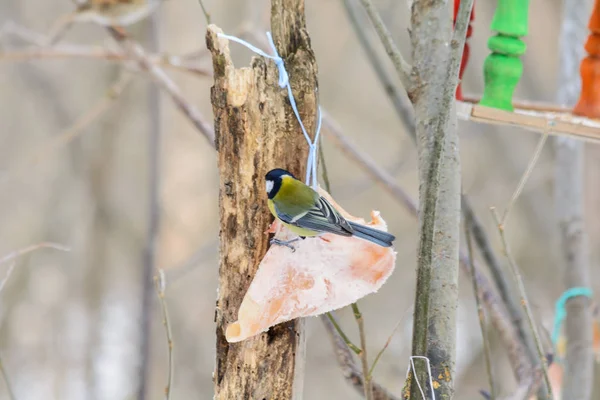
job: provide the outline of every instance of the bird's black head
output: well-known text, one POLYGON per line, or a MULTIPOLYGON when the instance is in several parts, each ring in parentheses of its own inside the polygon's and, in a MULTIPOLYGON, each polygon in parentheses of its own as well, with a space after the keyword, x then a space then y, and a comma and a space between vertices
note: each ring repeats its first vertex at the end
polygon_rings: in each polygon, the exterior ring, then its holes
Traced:
POLYGON ((289 176, 295 179, 295 177, 289 172, 283 169, 274 169, 268 172, 265 177, 266 183, 266 189, 269 199, 271 199, 276 195, 279 190, 281 186, 283 176, 289 176))

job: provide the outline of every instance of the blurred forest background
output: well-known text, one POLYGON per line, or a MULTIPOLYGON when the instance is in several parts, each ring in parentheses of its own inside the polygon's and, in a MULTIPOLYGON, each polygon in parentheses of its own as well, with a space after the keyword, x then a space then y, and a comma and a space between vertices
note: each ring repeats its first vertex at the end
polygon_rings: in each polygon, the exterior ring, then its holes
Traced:
MULTIPOLYGON (((218 271, 218 180, 215 151, 164 94, 156 104, 156 90, 143 73, 138 73, 111 106, 64 147, 53 142, 99 102, 121 74, 122 65, 102 60, 68 58, 17 62, 0 57, 0 255, 47 240, 71 247, 70 253, 43 248, 17 259, 16 268, 0 296, 0 356, 18 399, 134 399, 138 381, 144 255, 149 219, 149 173, 153 161, 150 143, 152 129, 160 129, 160 229, 156 244, 157 266, 166 270, 166 301, 170 310, 175 354, 174 399, 211 399, 215 339, 213 323, 218 271)), ((416 152, 370 66, 350 26, 340 0, 306 0, 307 23, 318 62, 321 105, 339 122, 346 134, 417 198, 416 152)), ((377 353, 399 320, 403 327, 395 336, 374 373, 377 381, 398 394, 404 382, 410 349, 417 238, 417 221, 324 137, 323 144, 334 196, 352 214, 366 216, 372 208, 380 210, 397 239, 398 262, 395 273, 378 293, 361 300, 370 355, 377 353)), ((554 302, 563 290, 553 198, 553 148, 549 143, 512 212, 507 235, 524 275, 531 303, 544 328, 551 330, 554 302)), ((464 192, 469 194, 498 251, 500 244, 488 207, 505 208, 533 152, 539 136, 529 131, 459 122, 464 192)), ((531 0, 524 74, 514 98, 550 102, 555 100, 561 1, 531 0)), ((206 22, 197 0, 166 0, 155 17, 127 30, 148 49, 158 43, 160 50, 174 55, 203 50, 206 22)), ((478 390, 486 386, 481 339, 470 280, 462 276, 459 315, 457 399, 481 399, 478 390)), ((308 351, 305 399, 357 399, 361 397, 344 381, 319 319, 308 320, 308 351)), ((269 28, 269 1, 205 0, 213 22, 232 35, 242 27, 264 34, 269 28)), ((73 7, 69 0, 0 0, 0 26, 11 21, 43 33, 73 7)), ((586 204, 594 291, 600 288, 598 271, 600 228, 598 210, 600 200, 600 147, 586 146, 586 204)), ((495 2, 477 1, 470 57, 462 87, 467 94, 482 93, 482 68, 495 2)), ((162 399, 167 370, 166 343, 158 301, 153 297, 150 337, 149 399, 162 399)), ((168 70, 188 101, 197 106, 209 124, 213 123, 209 96, 213 78, 168 70)), ((408 54, 408 10, 404 1, 380 0, 375 2, 402 49, 408 54)), ((101 27, 79 23, 64 37, 64 42, 100 46, 112 41, 101 27)), ((506 394, 513 385, 513 378, 502 349, 494 339, 493 354, 497 379, 506 394)), ((356 326, 349 309, 339 312, 344 330, 357 340, 356 326)), ((231 46, 237 66, 249 65, 251 53, 240 46, 231 46)), ((4 37, 4 51, 13 51, 28 45, 13 37, 4 37)), ((198 61, 210 72, 210 56, 198 61)), ((9 398, 4 385, 0 384, 0 399, 9 398)), ((11 264, 1 264, 0 277, 4 275, 11 264)))

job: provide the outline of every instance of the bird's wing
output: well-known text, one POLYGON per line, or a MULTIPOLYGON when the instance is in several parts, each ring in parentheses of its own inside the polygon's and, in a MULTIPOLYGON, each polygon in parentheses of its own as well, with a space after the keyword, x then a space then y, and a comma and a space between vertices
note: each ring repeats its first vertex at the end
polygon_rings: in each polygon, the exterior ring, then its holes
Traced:
POLYGON ((289 224, 315 231, 332 233, 344 236, 351 236, 353 232, 353 228, 348 223, 334 208, 325 198, 319 197, 311 209, 301 214, 294 216, 281 212, 279 208, 275 204, 275 208, 280 219, 289 224))

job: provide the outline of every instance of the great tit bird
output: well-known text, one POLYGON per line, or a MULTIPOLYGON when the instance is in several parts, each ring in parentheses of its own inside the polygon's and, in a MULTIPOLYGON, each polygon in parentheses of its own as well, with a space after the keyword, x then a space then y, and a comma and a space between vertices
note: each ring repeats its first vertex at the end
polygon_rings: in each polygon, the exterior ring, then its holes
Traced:
MULTIPOLYGON (((268 206, 274 217, 278 219, 290 230, 301 238, 318 236, 324 233, 331 233, 343 236, 354 236, 371 242, 384 247, 390 247, 395 237, 388 233, 349 221, 339 214, 331 204, 314 190, 296 178, 288 171, 281 169, 273 169, 266 174, 266 189, 268 196, 268 206)), ((299 239, 295 239, 287 242, 274 241, 276 243, 286 245, 299 239)))

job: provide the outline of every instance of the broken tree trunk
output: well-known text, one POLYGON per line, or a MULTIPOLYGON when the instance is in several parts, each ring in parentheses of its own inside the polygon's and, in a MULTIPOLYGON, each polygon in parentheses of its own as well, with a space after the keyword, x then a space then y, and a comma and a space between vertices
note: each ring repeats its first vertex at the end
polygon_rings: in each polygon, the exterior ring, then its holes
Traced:
MULTIPOLYGON (((228 324, 236 320, 239 307, 261 260, 267 249, 269 239, 265 232, 272 219, 267 208, 264 175, 272 168, 285 168, 300 178, 304 176, 308 147, 289 103, 286 90, 278 87, 278 70, 274 63, 261 57, 255 57, 249 68, 236 69, 231 60, 228 40, 216 36, 220 29, 211 24, 207 33, 207 45, 212 55, 215 81, 211 94, 214 115, 219 174, 220 246, 219 289, 215 316, 217 327, 216 369, 214 375, 215 399, 301 399, 304 356, 302 324, 297 319, 274 327, 267 332, 239 343, 228 343, 225 338, 225 330, 228 324)), ((308 132, 314 132, 317 110, 317 67, 306 29, 303 0, 272 0, 271 23, 274 41, 284 61, 302 120, 308 132)))

